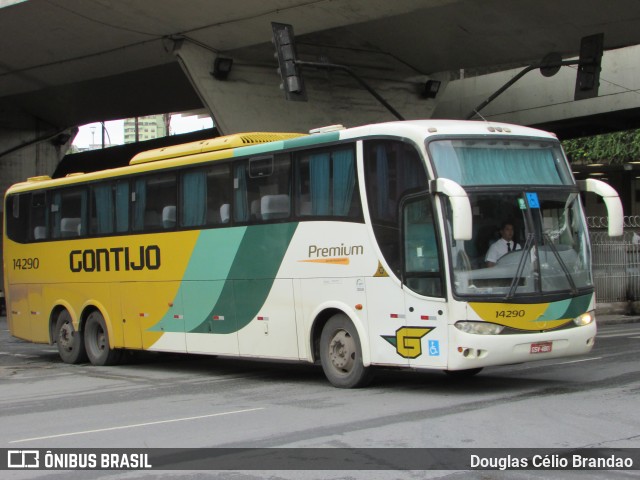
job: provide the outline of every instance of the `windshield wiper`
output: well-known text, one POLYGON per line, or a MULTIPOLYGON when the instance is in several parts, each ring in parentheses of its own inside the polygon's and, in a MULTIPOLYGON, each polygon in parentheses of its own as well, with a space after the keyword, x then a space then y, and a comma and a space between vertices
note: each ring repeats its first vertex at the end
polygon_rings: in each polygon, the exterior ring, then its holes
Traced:
POLYGON ((509 300, 513 298, 525 266, 525 261, 534 243, 534 235, 531 233, 529 233, 523 249, 522 250, 522 255, 518 264, 517 270, 515 275, 513 279, 508 293, 505 299, 509 300))
POLYGON ((550 237, 547 233, 544 233, 543 236, 547 245, 549 246, 557 261, 564 273, 567 279, 571 289, 573 295, 577 295, 578 291, 574 281, 569 271, 561 257, 556 247, 553 243, 550 237))

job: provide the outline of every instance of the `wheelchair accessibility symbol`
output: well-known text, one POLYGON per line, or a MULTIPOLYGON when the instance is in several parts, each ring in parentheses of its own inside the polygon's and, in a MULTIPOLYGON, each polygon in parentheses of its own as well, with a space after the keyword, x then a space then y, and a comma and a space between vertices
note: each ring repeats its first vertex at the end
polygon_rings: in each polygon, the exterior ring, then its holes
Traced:
POLYGON ((429 356, 438 356, 440 355, 439 350, 439 341, 437 340, 429 340, 428 343, 428 348, 429 356))

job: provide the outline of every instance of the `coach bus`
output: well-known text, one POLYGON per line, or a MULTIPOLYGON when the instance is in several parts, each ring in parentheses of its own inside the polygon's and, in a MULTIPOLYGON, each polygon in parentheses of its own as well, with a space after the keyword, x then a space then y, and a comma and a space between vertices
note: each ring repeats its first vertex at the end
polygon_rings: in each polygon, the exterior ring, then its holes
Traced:
POLYGON ((552 133, 499 123, 425 120, 385 123, 346 129, 339 126, 322 128, 309 134, 245 133, 138 153, 125 167, 58 178, 35 177, 11 187, 5 196, 4 265, 9 330, 17 338, 56 345, 63 362, 112 365, 129 349, 319 362, 332 385, 348 388, 366 385, 375 367, 435 369, 468 376, 490 366, 584 354, 592 349, 596 335, 594 285, 581 191, 601 194, 608 208, 610 235, 622 234, 622 208, 616 192, 602 181, 575 182, 559 142, 552 133), (518 247, 488 268, 484 256, 503 222, 511 222, 518 247))

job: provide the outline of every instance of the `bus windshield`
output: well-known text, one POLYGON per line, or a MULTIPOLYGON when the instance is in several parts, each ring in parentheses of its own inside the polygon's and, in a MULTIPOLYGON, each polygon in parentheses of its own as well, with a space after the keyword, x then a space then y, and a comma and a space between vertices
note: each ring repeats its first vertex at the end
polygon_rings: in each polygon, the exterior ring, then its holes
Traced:
POLYGON ((551 140, 498 138, 491 139, 475 137, 430 141, 427 146, 438 176, 453 180, 466 188, 472 206, 473 222, 472 240, 456 241, 450 236, 449 240, 453 269, 453 289, 456 294, 464 296, 498 296, 507 300, 517 296, 564 292, 576 293, 592 287, 589 246, 578 193, 576 193, 566 160, 558 142, 551 140))
POLYGON ((454 241, 449 232, 449 240, 453 269, 453 288, 458 295, 495 295, 508 299, 520 296, 564 292, 576 293, 592 287, 590 268, 590 253, 587 233, 578 193, 562 191, 470 193, 473 215, 473 239, 465 241, 454 241))
POLYGON ((466 139, 440 140, 429 142, 428 147, 438 176, 450 179, 463 186, 484 185, 572 185, 572 179, 559 143, 548 140, 488 139, 468 138, 466 139))

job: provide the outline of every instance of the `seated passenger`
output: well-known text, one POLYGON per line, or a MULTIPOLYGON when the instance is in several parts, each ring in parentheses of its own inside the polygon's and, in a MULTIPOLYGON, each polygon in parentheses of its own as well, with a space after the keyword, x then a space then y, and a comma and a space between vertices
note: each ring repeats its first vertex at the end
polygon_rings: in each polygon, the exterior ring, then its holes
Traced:
POLYGON ((501 225, 500 232, 501 238, 499 239, 490 246, 485 257, 486 267, 493 267, 497 263, 498 259, 510 252, 521 249, 521 246, 513 240, 514 232, 514 228, 512 222, 505 222, 501 225))

